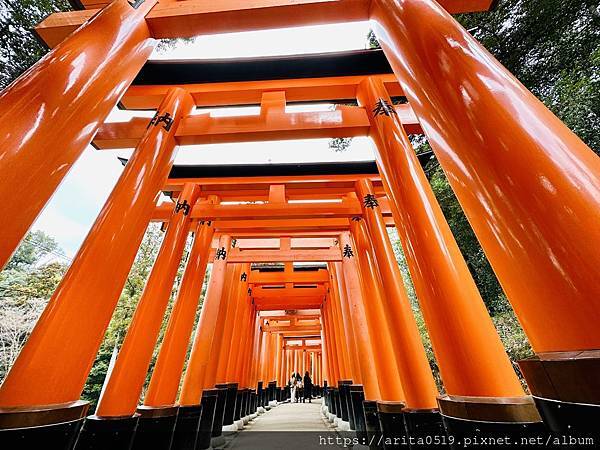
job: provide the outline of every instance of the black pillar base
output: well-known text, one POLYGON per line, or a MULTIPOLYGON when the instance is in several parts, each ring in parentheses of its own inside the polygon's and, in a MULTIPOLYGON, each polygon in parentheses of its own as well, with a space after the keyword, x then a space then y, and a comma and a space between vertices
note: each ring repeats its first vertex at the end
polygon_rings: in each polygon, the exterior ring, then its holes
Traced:
POLYGON ((377 407, 381 431, 383 438, 383 446, 385 450, 399 448, 407 444, 403 410, 406 405, 402 402, 380 401, 377 403, 377 407))
POLYGON ((378 450, 384 448, 377 445, 381 439, 381 431, 378 414, 376 401, 365 400, 363 403, 363 407, 365 419, 365 425, 367 436, 369 446, 371 450, 378 450))
POLYGON ((242 418, 248 416, 249 414, 249 390, 246 388, 242 390, 242 397, 241 416, 242 418))
POLYGON ((409 444, 409 448, 413 449, 426 447, 428 442, 432 442, 430 437, 439 437, 439 442, 446 441, 446 431, 443 424, 442 417, 437 409, 426 410, 420 409, 404 409, 403 412, 405 429, 409 444))
POLYGON ((276 401, 276 396, 275 398, 276 392, 276 382, 273 381, 268 383, 268 391, 267 404, 272 401, 276 401))
POLYGON ((132 450, 144 450, 151 448, 158 450, 170 450, 178 411, 178 406, 160 407, 154 408, 152 407, 142 406, 137 409, 139 418, 137 427, 133 441, 132 450))
POLYGON ((244 390, 237 390, 236 393, 236 397, 234 415, 234 421, 238 421, 243 417, 242 413, 243 391, 244 390))
POLYGON ((336 388, 330 388, 329 390, 330 404, 329 412, 335 416, 338 417, 340 413, 339 413, 338 409, 339 409, 338 397, 338 393, 336 388))
POLYGON ((349 388, 352 411, 353 422, 355 427, 357 439, 360 444, 366 445, 367 441, 367 437, 363 403, 365 399, 363 385, 352 384, 349 388))
POLYGON ((202 411, 202 404, 197 405, 192 405, 180 406, 173 435, 172 450, 195 450, 202 411))
POLYGON ((89 402, 78 401, 57 407, 25 410, 7 409, 0 409, 0 447, 10 449, 23 449, 36 448, 54 450, 71 450, 74 446, 89 407, 89 402))
POLYGON ((438 402, 444 425, 448 434, 454 437, 454 443, 450 448, 461 448, 465 445, 476 448, 489 448, 488 441, 484 441, 480 438, 489 438, 495 440, 507 438, 514 442, 519 442, 524 438, 545 438, 548 434, 535 407, 533 401, 530 397, 504 398, 460 397, 445 396, 438 398, 438 402))
POLYGON ((558 435, 587 435, 594 434, 600 437, 600 351, 594 350, 577 352, 551 352, 538 355, 518 362, 522 372, 527 382, 543 421, 550 431, 558 435))
POLYGON ((202 408, 195 450, 202 450, 209 449, 211 444, 212 433, 219 390, 215 389, 208 389, 203 391, 202 395, 201 404, 202 408))
POLYGON ((339 392, 341 408, 341 419, 346 422, 350 423, 350 427, 353 431, 355 428, 354 424, 350 422, 351 409, 352 408, 349 389, 349 386, 353 384, 351 380, 343 380, 339 382, 339 392))
POLYGON ((213 424, 212 432, 211 436, 216 437, 221 436, 224 419, 225 408, 227 395, 228 385, 226 384, 217 384, 215 387, 217 391, 217 400, 215 408, 215 414, 213 424))
POLYGON ((235 409, 236 401, 237 397, 238 383, 227 383, 227 393, 225 406, 225 410, 223 422, 224 426, 232 425, 234 421, 235 409))
POLYGON ((87 417, 81 430, 75 446, 75 450, 103 450, 107 449, 116 450, 130 450, 132 445, 136 429, 138 423, 139 415, 128 417, 109 418, 94 416, 87 417))
POLYGON ((250 405, 249 414, 251 414, 251 415, 257 412, 257 396, 256 392, 251 390, 250 393, 250 405))
POLYGON ((264 390, 262 381, 259 381, 256 393, 257 395, 257 401, 256 408, 264 406, 263 399, 264 390))

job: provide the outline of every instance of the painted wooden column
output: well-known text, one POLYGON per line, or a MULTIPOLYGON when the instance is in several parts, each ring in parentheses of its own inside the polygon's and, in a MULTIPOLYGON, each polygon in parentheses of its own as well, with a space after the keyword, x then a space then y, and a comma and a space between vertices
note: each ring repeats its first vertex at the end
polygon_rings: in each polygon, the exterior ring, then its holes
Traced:
MULTIPOLYGON (((579 408, 576 404, 595 404, 595 411, 600 411, 600 397, 574 394, 570 387, 571 379, 599 380, 597 372, 590 376, 589 363, 598 364, 600 305, 600 254, 597 250, 600 231, 600 159, 434 0, 374 0, 370 9, 374 29, 396 75, 425 132, 440 164, 537 355, 522 367, 530 389, 543 409, 554 412, 548 423, 564 423, 564 429, 574 430, 574 424, 566 424, 555 401, 569 402, 569 408, 579 408), (570 375, 561 379, 548 373, 564 374, 568 370, 570 375)), ((599 384, 587 381, 577 392, 598 392, 599 384)))
POLYGON ((240 297, 240 293, 244 283, 240 278, 243 271, 240 264, 235 264, 232 266, 231 281, 227 285, 227 294, 228 296, 226 314, 221 325, 223 329, 223 333, 220 339, 221 344, 218 348, 218 360, 216 369, 216 383, 225 383, 236 381, 231 378, 232 373, 229 364, 230 355, 234 349, 234 330, 239 327, 240 313, 243 308, 240 297))
POLYGON ((175 88, 169 91, 155 116, 172 118, 169 128, 164 122, 150 124, 84 242, 36 325, 26 344, 0 389, 0 407, 26 407, 63 404, 58 409, 64 409, 64 405, 78 400, 113 312, 162 187, 168 176, 176 151, 175 132, 182 116, 189 114, 193 106, 191 96, 183 89, 175 88))
POLYGON ((7 87, 0 95, 0 198, 3 207, 0 222, 3 237, 0 241, 0 269, 6 264, 28 230, 75 162, 90 143, 97 130, 117 103, 152 52, 155 43, 144 18, 157 1, 148 0, 135 9, 125 0, 118 0, 111 3, 7 87))
POLYGON ((166 310, 188 235, 190 223, 189 215, 191 211, 190 206, 195 203, 199 192, 199 186, 187 182, 171 214, 167 230, 163 239, 161 247, 142 294, 104 391, 99 401, 96 415, 100 417, 117 417, 130 416, 135 412, 166 310))
MULTIPOLYGON (((386 376, 386 372, 380 368, 384 365, 382 359, 388 357, 385 353, 380 351, 380 347, 375 346, 371 338, 372 332, 369 328, 361 287, 360 277, 356 256, 348 253, 342 260, 341 269, 338 274, 341 283, 346 290, 349 314, 351 315, 362 382, 366 399, 371 400, 381 400, 378 378, 386 376)), ((352 251, 353 244, 347 231, 340 235, 338 240, 341 249, 348 248, 352 251)))
POLYGON ((348 358, 350 370, 350 379, 355 383, 362 384, 362 375, 359 363, 352 320, 350 313, 346 296, 346 291, 340 283, 341 262, 327 264, 330 275, 330 289, 332 292, 332 297, 336 304, 336 308, 339 312, 342 320, 343 328, 343 335, 348 352, 348 358))
MULTIPOLYGON (((218 322, 219 313, 222 308, 223 295, 227 265, 227 254, 219 253, 213 262, 211 274, 199 321, 196 330, 195 338, 185 374, 179 400, 180 405, 196 405, 200 400, 204 388, 213 388, 214 384, 207 386, 207 367, 211 358, 215 357, 213 346, 214 337, 218 327, 223 325, 218 322)), ((229 249, 231 241, 231 237, 227 235, 222 235, 219 240, 219 248, 229 249)))
MULTIPOLYGON (((528 411, 526 415, 535 421, 537 414, 530 400, 524 398, 524 393, 459 249, 409 141, 396 115, 381 113, 376 108, 368 108, 372 127, 371 137, 376 141, 377 159, 412 277, 440 370, 449 401, 461 403, 490 402, 484 398, 505 398, 495 403, 511 402, 528 411), (464 396, 481 398, 465 400, 464 396)), ((381 214, 369 180, 361 180, 358 189, 382 275, 389 266, 382 263, 394 257, 381 214)), ((360 86, 358 95, 362 104, 390 104, 391 100, 380 80, 371 77, 360 86)), ((392 277, 388 274, 389 283, 395 284, 392 277)))
POLYGON ((392 348, 394 344, 390 333, 382 304, 384 294, 371 247, 363 220, 350 220, 351 232, 353 240, 342 247, 343 258, 356 258, 360 276, 363 298, 367 300, 363 303, 372 344, 378 356, 376 367, 380 393, 383 401, 401 401, 405 400, 399 368, 392 348), (397 382, 391 383, 387 380, 394 380, 397 382))
POLYGON ((151 407, 157 407, 163 405, 174 405, 176 401, 183 369, 187 352, 187 345, 181 345, 190 341, 191 335, 205 277, 214 230, 212 223, 199 221, 194 228, 194 240, 186 267, 173 309, 170 316, 160 350, 144 400, 144 405, 151 407))
MULTIPOLYGON (((232 296, 236 270, 236 264, 228 264, 225 273, 225 282, 221 294, 222 298, 220 304, 220 308, 217 320, 218 325, 214 333, 211 348, 211 352, 206 371, 206 377, 204 383, 204 388, 213 388, 217 383, 226 382, 218 378, 221 365, 221 354, 223 350, 224 340, 228 327, 227 320, 227 314, 233 301, 232 296)), ((227 253, 229 253, 229 248, 225 248, 227 253)))
POLYGON ((594 244, 600 240, 600 159, 444 10, 433 0, 378 0, 373 3, 372 20, 383 48, 464 211, 519 318, 536 352, 595 350, 600 349, 600 330, 596 325, 600 319, 600 253, 594 244), (437 31, 431 34, 417 24, 428 23, 437 31))

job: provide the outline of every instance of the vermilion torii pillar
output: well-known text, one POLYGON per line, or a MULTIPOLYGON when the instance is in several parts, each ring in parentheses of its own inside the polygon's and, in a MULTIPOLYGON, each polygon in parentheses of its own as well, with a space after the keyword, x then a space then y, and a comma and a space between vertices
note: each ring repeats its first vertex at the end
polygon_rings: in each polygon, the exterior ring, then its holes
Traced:
POLYGON ((156 407, 175 404, 187 352, 187 345, 181 344, 190 340, 210 254, 210 247, 214 233, 214 228, 211 223, 201 221, 196 224, 194 240, 182 280, 173 309, 170 316, 160 350, 144 400, 144 405, 150 407, 156 407))
POLYGON ((405 398, 395 353, 391 350, 394 344, 391 337, 382 303, 383 302, 381 284, 364 225, 362 220, 351 220, 350 224, 354 245, 350 242, 342 241, 342 259, 356 258, 359 270, 363 299, 368 299, 363 302, 365 313, 371 339, 372 346, 375 351, 375 364, 381 399, 387 401, 403 402, 405 398), (388 380, 396 380, 392 384, 388 380))
MULTIPOLYGON (((463 258, 407 136, 395 113, 384 114, 375 107, 368 108, 372 127, 371 136, 376 144, 376 156, 412 277, 431 339, 446 391, 450 396, 481 397, 481 400, 458 398, 456 402, 489 402, 486 398, 511 398, 514 404, 527 411, 532 422, 538 419, 530 401, 522 397, 524 393, 463 258)), ((357 185, 374 246, 378 247, 376 253, 382 273, 391 268, 389 260, 393 255, 382 216, 369 180, 360 180, 357 185)), ((358 96, 362 104, 391 105, 391 101, 380 80, 371 77, 360 85, 358 96)))
POLYGON ((144 17, 157 1, 147 0, 134 9, 127 0, 117 0, 111 3, 22 75, 0 94, 0 201, 5 212, 0 217, 2 236, 0 243, 0 269, 4 266, 47 202, 79 156, 90 143, 97 130, 121 97, 150 55, 155 44, 144 17))
POLYGON ((214 384, 207 383, 207 367, 211 359, 216 357, 213 343, 216 329, 220 326, 218 318, 223 298, 227 265, 226 258, 231 242, 231 237, 227 235, 222 235, 219 240, 219 249, 225 249, 225 254, 221 254, 213 261, 211 275, 196 332, 192 349, 185 374, 179 400, 180 405, 194 405, 198 404, 204 388, 212 388, 214 384))
MULTIPOLYGON (((595 244, 600 237, 600 159, 442 8, 433 0, 376 0, 372 2, 371 17, 375 31, 397 77, 435 153, 535 351, 540 357, 522 367, 531 390, 545 410, 558 412, 547 423, 564 423, 554 403, 543 400, 548 398, 577 404, 592 401, 589 395, 575 395, 568 385, 574 378, 592 380, 585 368, 592 358, 597 365, 597 351, 600 347, 600 331, 597 325, 600 319, 600 255, 595 244), (548 372, 564 374, 568 369, 570 376, 546 378, 548 372), (577 356, 582 362, 576 363, 572 351, 588 351, 577 356)), ((579 392, 598 391, 598 383, 588 381, 579 392)), ((600 405, 597 397, 592 403, 600 405)))
POLYGON ((199 189, 195 184, 187 183, 173 210, 161 247, 142 294, 107 384, 102 396, 99 400, 96 416, 103 417, 129 417, 135 412, 167 307, 174 281, 181 259, 188 235, 190 221, 189 216, 190 208, 197 200, 199 189))
MULTIPOLYGON (((338 274, 341 283, 345 288, 349 312, 352 318, 352 323, 362 383, 366 399, 371 400, 381 400, 379 389, 377 367, 381 367, 383 363, 380 359, 384 357, 384 353, 374 346, 371 337, 372 332, 367 323, 364 301, 362 294, 356 257, 342 257, 342 269, 338 274)), ((351 242, 349 232, 343 232, 338 239, 340 248, 344 249, 348 245, 351 249, 351 242)), ((382 370, 380 376, 385 376, 386 372, 382 370)))
POLYGON ((354 383, 362 384, 362 375, 359 363, 353 328, 352 317, 350 313, 346 296, 346 291, 344 290, 340 280, 341 262, 327 264, 331 279, 330 288, 332 292, 332 299, 334 300, 343 324, 343 333, 347 349, 349 364, 351 371, 351 378, 354 383))
POLYGON ((373 2, 372 21, 383 48, 461 205, 522 324, 536 352, 600 349, 600 331, 596 325, 600 319, 600 252, 589 242, 600 242, 600 159, 496 60, 434 0, 377 0, 373 2))
POLYGON ((57 289, 0 389, 0 407, 26 407, 65 404, 78 400, 113 312, 162 187, 168 176, 175 154, 176 144, 174 138, 181 117, 190 113, 193 106, 192 97, 182 89, 173 88, 168 93, 157 112, 156 118, 171 118, 170 127, 165 121, 152 120, 143 137, 70 267, 57 289))

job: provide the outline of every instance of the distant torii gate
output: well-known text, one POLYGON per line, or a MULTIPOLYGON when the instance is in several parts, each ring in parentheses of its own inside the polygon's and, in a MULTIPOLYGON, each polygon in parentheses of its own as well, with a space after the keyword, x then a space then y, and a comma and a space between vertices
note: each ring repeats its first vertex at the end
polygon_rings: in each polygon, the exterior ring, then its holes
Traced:
POLYGON ((365 436, 375 431, 376 416, 385 435, 472 434, 475 430, 516 434, 549 428, 556 433, 593 430, 599 418, 600 284, 600 160, 448 14, 489 9, 491 0, 277 0, 167 1, 145 0, 85 1, 81 10, 50 15, 35 31, 53 50, 0 95, 0 199, 5 211, 0 217, 0 262, 4 265, 59 184, 88 144, 104 149, 135 147, 134 153, 73 262, 0 389, 0 438, 10 447, 75 448, 206 448, 271 402, 285 399, 288 373, 309 367, 318 386, 325 387, 329 417, 365 436), (384 50, 322 55, 182 63, 146 63, 156 39, 369 19, 384 50), (425 133, 537 355, 519 363, 534 397, 525 395, 406 133, 425 133), (376 167, 362 164, 203 167, 172 166, 178 145, 370 135, 375 145, 376 167), (94 416, 86 417, 88 405, 79 398, 149 221, 164 222, 166 230, 161 248, 94 416), (387 226, 396 226, 447 394, 439 397, 387 232, 387 226), (145 396, 140 398, 189 231, 194 233, 193 245, 145 396), (217 118, 192 112, 195 107, 260 104, 258 116, 217 118), (288 103, 350 100, 358 103, 324 112, 286 112, 288 103), (123 108, 157 110, 152 119, 136 117, 125 123, 103 123, 118 101, 123 108), (208 262, 212 268, 201 316, 192 339, 195 315, 208 262), (160 191, 168 192, 174 203, 156 205, 160 191), (310 270, 297 263, 325 264, 310 270), (394 105, 393 99, 402 95, 408 103, 394 105))

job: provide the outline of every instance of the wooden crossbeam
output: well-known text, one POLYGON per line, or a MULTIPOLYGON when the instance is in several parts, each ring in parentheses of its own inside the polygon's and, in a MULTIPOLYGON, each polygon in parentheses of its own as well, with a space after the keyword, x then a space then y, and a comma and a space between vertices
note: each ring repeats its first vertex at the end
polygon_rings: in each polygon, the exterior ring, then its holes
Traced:
MULTIPOLYGON (((201 107, 252 105, 259 105, 264 92, 275 91, 284 91, 288 103, 346 100, 355 99, 358 86, 367 76, 344 76, 342 77, 307 78, 280 80, 185 84, 180 86, 188 91, 194 99, 196 106, 201 107)), ((141 110, 156 109, 171 86, 167 85, 135 85, 128 88, 121 101, 121 105, 126 109, 141 110)), ((383 74, 377 76, 383 81, 390 96, 395 97, 403 94, 399 84, 393 74, 383 74)))
MULTIPOLYGON (((341 261, 341 255, 339 249, 323 250, 260 250, 234 251, 232 250, 227 257, 227 263, 255 263, 278 262, 332 262, 341 261)), ((214 260, 214 250, 211 256, 214 260)))
MULTIPOLYGON (((254 0, 250 2, 243 0, 188 0, 184 1, 160 1, 145 18, 154 38, 180 38, 201 35, 325 24, 364 21, 369 19, 369 0, 254 0)), ((37 26, 35 30, 40 39, 50 47, 54 47, 73 31, 97 13, 98 8, 81 11, 73 11, 52 14, 37 26)), ((489 9, 494 0, 438 0, 450 13, 484 11, 489 9)), ((107 3, 101 0, 85 0, 90 8, 102 7, 107 3)))
POLYGON ((292 283, 324 283, 330 280, 328 270, 322 269, 317 271, 303 272, 294 272, 290 273, 284 272, 265 272, 251 271, 248 278, 248 282, 254 285, 292 283))
POLYGON ((277 299, 283 298, 284 299, 303 298, 309 296, 313 297, 324 296, 326 293, 326 289, 322 286, 318 286, 313 288, 291 288, 287 287, 283 288, 275 288, 257 287, 252 290, 252 294, 253 298, 268 299, 272 298, 277 299))
MULTIPOLYGON (((220 143, 307 139, 368 136, 370 127, 365 108, 339 105, 334 111, 324 111, 289 113, 279 110, 254 116, 215 117, 205 114, 188 116, 182 120, 175 134, 177 142, 181 145, 216 144, 220 143)), ((126 122, 105 123, 100 128, 93 141, 95 147, 99 149, 113 149, 132 148, 136 146, 146 130, 150 119, 136 117, 126 122)), ((418 134, 423 132, 409 105, 405 104, 395 107, 408 134, 418 134)))
POLYGON ((333 218, 344 217, 349 218, 362 215, 361 207, 358 201, 347 201, 340 203, 282 203, 278 204, 264 203, 266 204, 213 205, 205 204, 198 208, 194 208, 191 214, 191 219, 204 220, 242 220, 271 219, 284 218, 288 219, 301 218, 315 218, 319 217, 328 218, 333 218))

